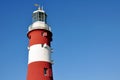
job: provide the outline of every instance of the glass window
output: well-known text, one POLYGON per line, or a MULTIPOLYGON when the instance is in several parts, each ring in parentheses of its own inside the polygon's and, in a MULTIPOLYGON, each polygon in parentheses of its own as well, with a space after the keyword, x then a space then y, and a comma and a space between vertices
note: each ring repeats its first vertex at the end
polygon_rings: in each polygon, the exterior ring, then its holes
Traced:
POLYGON ((36 21, 45 21, 46 23, 46 14, 42 12, 35 12, 37 13, 33 13, 33 22, 36 21))
POLYGON ((44 76, 47 76, 47 72, 48 68, 44 68, 44 76))
POLYGON ((47 32, 43 32, 42 36, 45 37, 47 36, 47 32))

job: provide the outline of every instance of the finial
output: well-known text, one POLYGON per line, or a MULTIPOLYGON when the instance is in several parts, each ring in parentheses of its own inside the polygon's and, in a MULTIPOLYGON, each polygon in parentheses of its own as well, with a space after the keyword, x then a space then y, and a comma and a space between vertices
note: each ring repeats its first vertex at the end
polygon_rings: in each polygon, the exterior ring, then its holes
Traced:
POLYGON ((43 11, 43 6, 41 8, 43 11))

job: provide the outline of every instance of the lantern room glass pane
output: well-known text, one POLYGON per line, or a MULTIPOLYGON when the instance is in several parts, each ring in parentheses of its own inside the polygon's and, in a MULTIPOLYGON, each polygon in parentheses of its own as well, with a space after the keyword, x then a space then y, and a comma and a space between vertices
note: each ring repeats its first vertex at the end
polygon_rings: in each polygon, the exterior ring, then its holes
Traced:
POLYGON ((37 13, 33 13, 33 22, 38 21, 46 22, 46 14, 42 12, 35 12, 37 13))

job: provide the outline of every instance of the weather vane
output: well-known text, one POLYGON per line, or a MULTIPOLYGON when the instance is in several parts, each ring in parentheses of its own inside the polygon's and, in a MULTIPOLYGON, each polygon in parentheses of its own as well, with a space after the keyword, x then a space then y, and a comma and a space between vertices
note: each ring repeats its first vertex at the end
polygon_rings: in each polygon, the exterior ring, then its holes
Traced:
POLYGON ((33 6, 40 7, 40 5, 38 4, 33 4, 35 5, 33 6))
POLYGON ((43 5, 41 9, 39 4, 34 4, 34 6, 38 7, 39 10, 43 10, 43 5))

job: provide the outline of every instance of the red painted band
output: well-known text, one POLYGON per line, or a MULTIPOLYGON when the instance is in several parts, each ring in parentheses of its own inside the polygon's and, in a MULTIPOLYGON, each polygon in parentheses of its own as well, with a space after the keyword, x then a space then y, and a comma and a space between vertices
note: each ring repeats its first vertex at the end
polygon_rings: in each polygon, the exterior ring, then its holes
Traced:
POLYGON ((28 33, 27 35, 29 39, 29 46, 31 46, 37 44, 45 44, 45 43, 50 46, 50 42, 52 41, 52 33, 50 31, 42 29, 35 29, 37 30, 33 30, 29 32, 28 33))
POLYGON ((48 62, 37 61, 37 62, 30 63, 28 66, 28 69, 27 80, 53 80, 52 69, 52 64, 48 62))

